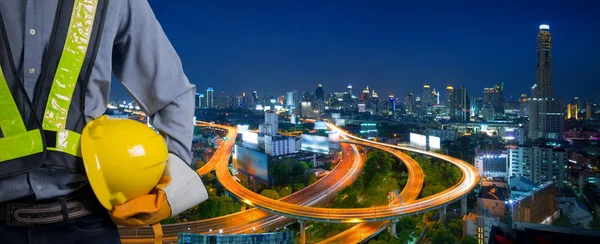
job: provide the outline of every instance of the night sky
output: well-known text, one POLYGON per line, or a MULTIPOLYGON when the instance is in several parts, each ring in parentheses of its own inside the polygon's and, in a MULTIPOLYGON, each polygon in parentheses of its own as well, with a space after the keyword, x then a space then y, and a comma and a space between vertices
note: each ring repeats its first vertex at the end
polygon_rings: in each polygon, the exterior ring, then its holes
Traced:
MULTIPOLYGON (((600 9, 600 1, 529 1, 517 4, 500 1, 461 1, 457 4, 452 1, 413 1, 418 3, 398 3, 402 1, 306 1, 215 1, 149 0, 151 5, 164 30, 182 59, 184 70, 191 82, 197 85, 197 91, 204 92, 209 85, 215 88, 215 96, 222 91, 231 94, 257 90, 259 94, 278 95, 293 89, 314 92, 318 83, 322 83, 326 93, 345 90, 348 83, 353 84, 355 96, 367 85, 383 96, 393 94, 403 98, 409 90, 421 96, 423 83, 428 83, 438 90, 444 90, 446 85, 466 86, 470 96, 482 97, 482 89, 504 80, 506 100, 513 100, 523 93, 530 95, 530 88, 535 83, 536 61, 536 38, 538 27, 546 17, 553 37, 553 78, 555 94, 570 102, 575 95, 583 99, 589 97, 600 103, 600 20, 597 15, 600 9)), ((114 87, 113 98, 125 98, 126 93, 119 84, 114 87)))

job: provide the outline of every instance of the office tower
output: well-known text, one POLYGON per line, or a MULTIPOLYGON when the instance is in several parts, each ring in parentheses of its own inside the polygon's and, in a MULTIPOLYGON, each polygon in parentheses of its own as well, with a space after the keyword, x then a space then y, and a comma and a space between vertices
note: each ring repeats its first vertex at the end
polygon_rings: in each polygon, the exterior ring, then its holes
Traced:
POLYGON ((550 30, 549 24, 543 23, 539 28, 537 39, 537 66, 536 83, 532 88, 533 98, 529 99, 528 103, 529 111, 529 139, 536 139, 543 138, 546 139, 561 139, 564 127, 564 119, 563 104, 562 100, 553 97, 552 76, 552 46, 550 30))
POLYGON ((578 120, 578 104, 576 103, 572 103, 567 105, 567 119, 573 119, 578 120))
POLYGON ((484 88, 483 95, 484 93, 484 103, 490 103, 493 108, 495 113, 502 114, 504 114, 504 85, 502 81, 501 83, 495 84, 494 83, 494 87, 490 88, 484 88))
POLYGON ((223 91, 219 94, 219 96, 218 107, 222 109, 228 107, 228 98, 223 91))
POLYGON ((483 115, 484 102, 483 98, 473 98, 471 104, 471 116, 474 117, 482 117, 483 115))
POLYGON ((214 107, 214 91, 212 87, 208 87, 207 90, 206 96, 207 102, 207 106, 205 107, 212 108, 214 107))
POLYGON ((454 91, 452 101, 451 108, 453 108, 452 112, 451 119, 458 122, 468 122, 470 119, 470 102, 466 88, 462 86, 454 91))
POLYGON ((299 102, 296 89, 292 91, 288 92, 287 93, 285 101, 285 106, 290 114, 296 115, 298 114, 299 104, 298 105, 299 102))
POLYGON ((200 97, 200 93, 195 93, 195 98, 194 107, 197 108, 201 107, 200 102, 201 102, 200 97))
POLYGON ((521 147, 509 149, 508 161, 509 165, 510 176, 522 176, 538 184, 548 181, 554 181, 558 187, 566 186, 568 177, 568 154, 564 149, 538 146, 519 146, 521 147))
POLYGON ((482 110, 483 117, 482 117, 484 121, 489 122, 493 122, 494 120, 494 113, 495 115, 494 109, 490 103, 485 103, 482 110))
POLYGON ((451 86, 447 86, 446 89, 446 99, 445 104, 448 116, 450 116, 451 117, 455 108, 454 107, 455 103, 454 102, 454 88, 451 86))
POLYGON ((591 98, 588 98, 586 102, 586 117, 584 117, 588 120, 592 119, 593 115, 595 111, 592 110, 594 110, 594 106, 593 101, 591 98))
POLYGON ((388 101, 388 111, 389 111, 392 118, 393 119, 397 118, 396 117, 396 100, 394 96, 392 95, 390 95, 388 101))
POLYGON ((519 109, 520 111, 519 116, 521 117, 525 117, 529 115, 528 110, 527 104, 528 100, 528 99, 526 94, 522 94, 520 97, 519 102, 520 107, 519 109))
POLYGON ((321 84, 318 84, 318 86, 316 90, 315 91, 316 104, 318 113, 321 114, 324 112, 325 98, 325 94, 321 84))
POLYGON ((369 102, 369 109, 368 109, 371 113, 372 114, 378 114, 380 111, 379 99, 378 95, 375 91, 374 88, 371 93, 371 98, 369 102))
POLYGON ((435 104, 433 91, 432 90, 429 84, 425 83, 423 89, 422 103, 423 109, 427 112, 431 112, 432 106, 435 104))
POLYGON ((409 114, 413 114, 415 109, 415 99, 412 92, 409 92, 406 97, 405 100, 405 109, 408 115, 409 114))

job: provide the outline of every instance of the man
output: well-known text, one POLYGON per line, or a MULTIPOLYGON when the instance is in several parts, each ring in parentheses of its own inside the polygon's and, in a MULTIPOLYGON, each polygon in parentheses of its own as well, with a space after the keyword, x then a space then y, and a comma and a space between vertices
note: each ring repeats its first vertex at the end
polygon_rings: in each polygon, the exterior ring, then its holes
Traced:
MULTIPOLYGON (((119 233, 108 212, 99 205, 90 188, 78 153, 79 137, 85 124, 102 115, 107 108, 112 72, 135 99, 164 137, 170 154, 168 163, 173 160, 191 164, 192 123, 195 86, 191 85, 183 72, 181 63, 146 0, 12 0, 0 2, 0 142, 0 243, 119 243, 119 233), (86 211, 79 209, 75 203, 81 204, 86 211)), ((151 224, 143 221, 134 223, 151 224)))

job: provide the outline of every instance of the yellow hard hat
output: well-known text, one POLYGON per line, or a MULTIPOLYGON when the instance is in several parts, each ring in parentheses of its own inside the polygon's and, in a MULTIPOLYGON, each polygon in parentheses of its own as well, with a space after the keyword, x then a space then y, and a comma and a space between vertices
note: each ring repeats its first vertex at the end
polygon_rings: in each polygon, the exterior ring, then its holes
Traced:
POLYGON ((139 122, 127 119, 111 118, 105 115, 88 123, 83 130, 81 136, 81 147, 84 164, 88 179, 93 190, 100 203, 108 210, 112 210, 114 205, 120 205, 129 200, 149 193, 157 184, 164 172, 168 155, 168 150, 163 137, 147 126, 139 122))

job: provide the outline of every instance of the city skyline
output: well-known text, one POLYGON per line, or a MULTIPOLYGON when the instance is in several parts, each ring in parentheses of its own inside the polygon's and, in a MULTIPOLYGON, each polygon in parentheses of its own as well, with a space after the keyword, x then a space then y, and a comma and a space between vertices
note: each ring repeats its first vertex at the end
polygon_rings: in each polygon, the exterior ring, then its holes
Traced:
MULTIPOLYGON (((522 93, 531 96, 531 86, 536 83, 536 31, 546 18, 553 34, 554 44, 554 76, 555 95, 568 101, 574 97, 600 99, 591 89, 577 89, 586 86, 598 84, 599 73, 594 67, 600 64, 593 58, 595 50, 593 43, 599 33, 595 32, 589 7, 572 4, 548 3, 542 8, 532 3, 521 6, 485 4, 470 6, 450 6, 443 4, 432 8, 416 5, 370 5, 352 6, 348 4, 330 5, 259 4, 253 7, 241 5, 237 8, 228 8, 226 4, 196 4, 198 8, 189 8, 200 12, 193 16, 181 5, 172 5, 157 1, 150 1, 158 19, 181 57, 185 71, 191 82, 197 85, 197 92, 212 86, 219 93, 235 94, 257 90, 259 94, 280 95, 290 90, 313 91, 316 84, 323 84, 326 93, 342 91, 348 83, 360 88, 368 85, 377 89, 382 96, 394 95, 400 98, 410 91, 420 94, 424 82, 439 90, 449 85, 456 87, 464 85, 473 96, 482 97, 482 89, 503 81, 506 87, 506 101, 516 101, 522 93), (403 6, 415 12, 401 11, 403 6), (172 18, 173 13, 186 20, 172 18), (301 22, 303 16, 313 16, 301 22)), ((128 94, 117 84, 112 98, 125 98, 128 94)))

